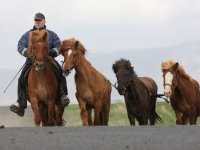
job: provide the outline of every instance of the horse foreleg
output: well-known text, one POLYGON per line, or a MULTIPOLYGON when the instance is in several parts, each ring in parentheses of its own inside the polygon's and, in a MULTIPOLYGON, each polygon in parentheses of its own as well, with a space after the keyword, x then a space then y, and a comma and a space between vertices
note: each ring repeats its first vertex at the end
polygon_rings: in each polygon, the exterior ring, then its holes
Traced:
POLYGON ((39 127, 41 122, 40 112, 39 111, 39 107, 37 101, 37 99, 35 98, 31 98, 30 100, 32 109, 34 114, 34 121, 36 126, 39 127))
POLYGON ((83 126, 87 126, 88 124, 88 113, 85 106, 87 104, 83 101, 80 101, 79 105, 81 112, 80 110, 80 114, 83 126))
POLYGON ((42 121, 42 126, 47 126, 48 124, 47 125, 48 117, 48 110, 47 105, 41 102, 38 103, 40 113, 41 123, 42 121))
POLYGON ((80 112, 81 119, 83 126, 87 126, 88 124, 88 113, 86 107, 86 102, 85 101, 80 98, 82 97, 79 97, 77 93, 75 95, 79 104, 80 112))
POLYGON ((54 120, 53 120, 55 112, 55 102, 53 100, 49 100, 48 105, 48 126, 53 126, 54 124, 54 120))

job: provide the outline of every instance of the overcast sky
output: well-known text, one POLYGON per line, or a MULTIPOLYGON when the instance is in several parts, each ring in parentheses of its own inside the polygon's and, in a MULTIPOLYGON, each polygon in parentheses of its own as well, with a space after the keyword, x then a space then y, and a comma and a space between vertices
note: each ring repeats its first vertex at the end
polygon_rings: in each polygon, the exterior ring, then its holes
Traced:
POLYGON ((128 49, 137 50, 144 48, 166 47, 193 41, 200 41, 200 0, 1 0, 0 11, 0 16, 1 20, 0 27, 0 42, 1 40, 0 57, 1 61, 0 68, 20 68, 25 60, 17 51, 17 43, 22 34, 33 27, 33 20, 35 13, 40 12, 45 13, 47 24, 47 28, 57 33, 61 40, 72 37, 79 39, 85 46, 90 53, 105 52, 109 52, 128 49))
MULTIPOLYGON (((16 73, 25 61, 25 58, 17 52, 17 42, 24 33, 33 27, 35 13, 41 12, 46 16, 47 28, 57 33, 61 40, 74 37, 81 41, 88 51, 88 54, 91 59, 94 56, 102 56, 95 53, 105 52, 104 53, 116 51, 131 50, 154 49, 155 48, 163 49, 163 53, 159 53, 165 56, 165 47, 173 47, 177 45, 183 45, 192 42, 200 43, 200 0, 1 0, 0 11, 0 16, 1 20, 0 25, 0 69, 16 69, 16 73)), ((7 93, 0 96, 0 104, 10 104, 16 100, 16 95, 10 98, 11 92, 12 90, 17 91, 17 77, 7 93)), ((11 74, 7 75, 9 71, 1 70, 0 74, 8 76, 7 80, 1 78, 0 82, 1 86, 0 91, 2 92, 6 87, 14 76, 16 74, 11 74)), ((200 56, 194 54, 195 57, 186 59, 193 61, 193 69, 195 65, 198 71, 199 65, 195 61, 199 62, 200 56)), ((198 72, 193 73, 199 78, 198 72)), ((116 80, 112 71, 113 78, 110 79, 116 80)), ((69 81, 73 80, 72 75, 69 81)), ((56 59, 61 60, 61 56, 56 59)), ((188 62, 182 62, 186 65, 188 62)), ((72 91, 70 94, 75 95, 72 91)), ((158 69, 160 73, 160 65, 158 69)), ((110 66, 113 64, 107 64, 110 66)))

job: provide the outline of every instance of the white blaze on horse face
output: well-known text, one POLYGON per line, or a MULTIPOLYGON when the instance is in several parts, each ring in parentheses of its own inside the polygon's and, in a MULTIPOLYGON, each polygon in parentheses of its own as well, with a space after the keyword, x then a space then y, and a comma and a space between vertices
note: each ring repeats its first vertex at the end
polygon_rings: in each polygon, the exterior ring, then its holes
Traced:
POLYGON ((173 74, 170 72, 168 72, 166 73, 164 78, 165 78, 164 88, 164 92, 165 96, 170 96, 170 95, 172 91, 171 87, 173 78, 173 74))
POLYGON ((68 57, 71 55, 72 51, 71 49, 69 50, 68 51, 68 57))

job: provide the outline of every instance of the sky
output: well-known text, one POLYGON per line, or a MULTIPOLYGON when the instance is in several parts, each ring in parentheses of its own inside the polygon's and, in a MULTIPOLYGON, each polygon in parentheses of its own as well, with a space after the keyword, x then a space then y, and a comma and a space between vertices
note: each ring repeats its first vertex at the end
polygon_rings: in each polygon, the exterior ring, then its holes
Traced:
POLYGON ((47 24, 46 22, 47 28, 57 33, 61 40, 73 37, 80 40, 87 48, 90 53, 106 52, 104 53, 128 49, 139 50, 143 48, 149 48, 166 47, 193 41, 200 41, 200 0, 119 0, 40 0, 1 0, 0 13, 1 21, 0 28, 1 32, 0 37, 1 45, 0 54, 0 60, 5 63, 0 63, 0 68, 8 69, 9 68, 20 68, 25 60, 25 58, 21 57, 17 51, 17 43, 22 34, 33 27, 33 20, 35 13, 40 12, 45 13, 47 24))
MULTIPOLYGON (((57 33, 61 40, 73 37, 81 41, 88 51, 89 55, 101 53, 108 53, 118 51, 128 50, 138 51, 146 49, 153 49, 171 47, 185 43, 196 42, 200 42, 200 0, 1 0, 0 11, 0 16, 1 20, 0 27, 0 39, 1 43, 0 54, 0 70, 4 69, 16 69, 16 74, 25 61, 25 58, 17 52, 17 42, 24 33, 32 28, 34 23, 34 15, 38 12, 45 14, 47 28, 57 33)), ((61 55, 56 60, 62 60, 61 55)), ((6 82, 3 88, 5 88, 9 81, 6 82)), ((14 74, 9 76, 11 80, 14 74)), ((163 50, 163 55, 166 53, 163 50)))

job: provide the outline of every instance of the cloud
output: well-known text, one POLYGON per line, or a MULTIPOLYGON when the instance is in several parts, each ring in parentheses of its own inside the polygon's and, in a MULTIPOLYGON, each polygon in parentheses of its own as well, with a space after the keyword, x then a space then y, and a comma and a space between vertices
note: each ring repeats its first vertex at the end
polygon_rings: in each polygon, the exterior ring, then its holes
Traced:
MULTIPOLYGON (((92 52, 106 52, 127 49, 135 49, 163 47, 175 45, 189 41, 196 41, 200 40, 200 32, 199 28, 200 24, 200 1, 196 0, 166 0, 88 0, 50 0, 52 1, 44 0, 3 0, 0 6, 0 16, 2 19, 0 26, 1 33, 0 38, 1 44, 1 48, 0 52, 5 54, 0 56, 0 59, 6 61, 8 55, 13 60, 22 62, 25 59, 16 52, 17 43, 21 35, 33 26, 33 17, 36 12, 41 12, 45 14, 47 21, 47 28, 54 31, 63 39, 73 37, 78 38, 81 42, 85 44, 87 49, 92 52)), ((13 61, 10 61, 8 67, 15 67, 16 63, 12 65, 13 61)))

